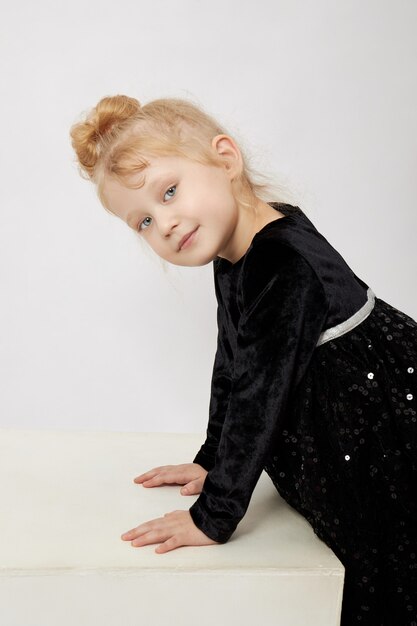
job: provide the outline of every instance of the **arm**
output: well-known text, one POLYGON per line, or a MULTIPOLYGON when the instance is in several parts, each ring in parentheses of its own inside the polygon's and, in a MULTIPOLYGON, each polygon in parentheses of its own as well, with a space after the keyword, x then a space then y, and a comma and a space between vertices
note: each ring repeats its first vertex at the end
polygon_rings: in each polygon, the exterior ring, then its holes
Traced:
MULTIPOLYGON (((279 430, 290 395, 304 375, 326 320, 328 305, 323 287, 315 272, 304 258, 291 248, 283 246, 274 274, 265 285, 261 285, 255 298, 251 297, 245 304, 239 323, 231 393, 213 469, 208 472, 202 492, 189 511, 195 525, 213 540, 223 544, 228 540, 247 510, 252 494, 279 430)), ((246 293, 256 294, 252 285, 260 283, 259 276, 257 282, 250 279, 246 293)))
POLYGON ((204 469, 209 470, 214 466, 214 460, 221 434, 229 400, 231 386, 233 358, 232 350, 226 333, 224 311, 221 306, 220 293, 215 276, 215 283, 216 295, 218 303, 217 312, 217 324, 218 328, 217 347, 213 368, 211 384, 211 392, 209 410, 209 417, 206 435, 206 439, 193 461, 201 465, 204 469))

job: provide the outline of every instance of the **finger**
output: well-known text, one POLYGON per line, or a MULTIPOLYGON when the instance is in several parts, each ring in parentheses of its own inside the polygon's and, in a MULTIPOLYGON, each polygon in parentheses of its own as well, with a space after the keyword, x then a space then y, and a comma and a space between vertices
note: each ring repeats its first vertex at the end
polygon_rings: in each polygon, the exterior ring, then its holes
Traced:
POLYGON ((132 529, 128 531, 127 531, 121 535, 121 539, 124 540, 130 540, 136 536, 136 529, 132 529))
POLYGON ((160 528, 158 529, 154 529, 142 534, 131 541, 131 545, 134 547, 144 546, 145 545, 158 543, 167 539, 171 535, 165 530, 160 528))
POLYGON ((126 540, 130 540, 140 536, 141 535, 154 529, 161 523, 161 518, 157 518, 155 519, 140 525, 122 534, 121 538, 126 540))
POLYGON ((146 487, 151 487, 160 486, 166 484, 184 484, 187 479, 183 477, 183 472, 178 470, 166 469, 146 480, 142 484, 146 487))
POLYGON ((180 491, 182 495, 193 495, 201 492, 201 481, 199 480, 188 482, 180 491))
POLYGON ((143 481, 141 481, 143 486, 146 487, 155 487, 160 486, 164 484, 175 482, 175 481, 166 474, 164 473, 158 473, 152 477, 143 481))
POLYGON ((152 469, 134 478, 134 482, 142 482, 147 479, 151 478, 160 472, 163 468, 164 467, 160 466, 152 469))
POLYGON ((166 541, 158 546, 155 550, 155 552, 159 554, 161 553, 165 553, 181 546, 182 545, 178 538, 176 536, 172 536, 174 537, 171 537, 166 541))
POLYGON ((139 536, 132 539, 131 543, 132 547, 138 547, 146 545, 149 543, 154 543, 159 540, 152 541, 151 538, 152 535, 151 532, 147 532, 149 533, 144 533, 139 536))

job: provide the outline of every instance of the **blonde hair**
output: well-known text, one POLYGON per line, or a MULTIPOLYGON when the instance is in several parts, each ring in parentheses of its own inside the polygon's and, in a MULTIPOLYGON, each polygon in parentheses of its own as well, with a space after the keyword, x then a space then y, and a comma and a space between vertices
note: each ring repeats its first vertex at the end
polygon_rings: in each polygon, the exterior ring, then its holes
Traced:
MULTIPOLYGON (((163 98, 154 100, 142 106, 137 99, 123 95, 116 95, 102 98, 95 107, 86 114, 83 120, 72 125, 70 131, 71 143, 77 157, 81 177, 92 181, 96 186, 98 196, 103 207, 112 214, 104 192, 105 179, 111 177, 127 188, 136 189, 143 186, 143 180, 135 183, 132 178, 150 165, 145 156, 181 156, 205 165, 222 166, 224 162, 211 145, 212 139, 219 134, 230 135, 214 118, 192 102, 176 98, 163 98)), ((239 204, 248 208, 252 207, 254 195, 267 202, 271 194, 275 195, 274 201, 279 202, 278 196, 285 195, 285 188, 252 168, 240 147, 243 165, 241 173, 232 183, 232 193, 239 204)))

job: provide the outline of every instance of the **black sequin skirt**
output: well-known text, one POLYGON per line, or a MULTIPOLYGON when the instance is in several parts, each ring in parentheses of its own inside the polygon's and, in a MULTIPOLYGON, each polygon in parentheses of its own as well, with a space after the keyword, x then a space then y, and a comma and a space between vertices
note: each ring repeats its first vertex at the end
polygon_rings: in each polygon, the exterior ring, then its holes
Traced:
POLYGON ((415 320, 377 297, 368 289, 368 307, 362 320, 356 318, 351 326, 329 334, 317 345, 307 371, 290 403, 273 457, 265 468, 282 497, 309 521, 317 536, 330 547, 345 567, 345 576, 341 626, 417 626, 417 324, 415 320))

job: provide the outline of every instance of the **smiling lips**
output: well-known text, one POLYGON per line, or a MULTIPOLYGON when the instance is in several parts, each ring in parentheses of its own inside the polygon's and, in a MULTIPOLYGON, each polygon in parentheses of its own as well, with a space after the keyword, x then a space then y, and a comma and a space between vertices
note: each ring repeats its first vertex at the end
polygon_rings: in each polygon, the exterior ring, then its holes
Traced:
POLYGON ((191 239, 192 239, 195 232, 197 231, 198 227, 183 237, 180 242, 179 246, 179 250, 180 250, 184 247, 186 247, 190 242, 191 244, 191 239))

